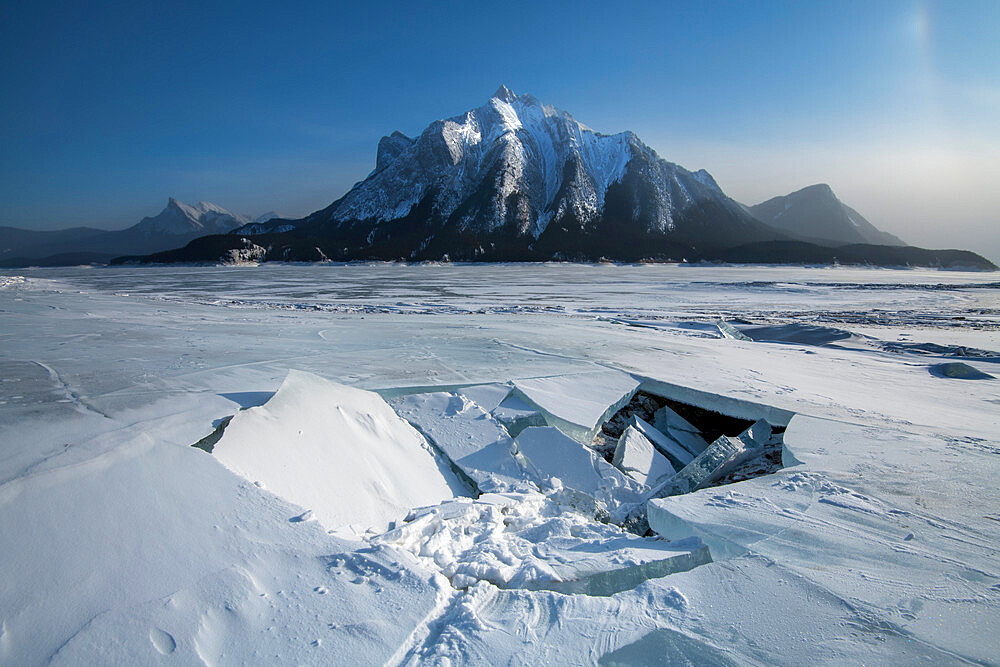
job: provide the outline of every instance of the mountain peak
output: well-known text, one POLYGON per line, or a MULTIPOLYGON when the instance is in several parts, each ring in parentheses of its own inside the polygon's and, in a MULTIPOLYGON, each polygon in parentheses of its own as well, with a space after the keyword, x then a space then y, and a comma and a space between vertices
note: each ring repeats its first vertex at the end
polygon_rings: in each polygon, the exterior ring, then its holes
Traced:
POLYGON ((775 197, 759 204, 749 207, 749 211, 763 222, 784 231, 792 233, 807 240, 830 244, 854 244, 861 243, 881 245, 907 245, 896 236, 877 229, 858 212, 843 203, 826 182, 808 186, 784 196, 775 197))
POLYGON ((223 233, 248 221, 241 216, 236 215, 210 202, 201 201, 195 206, 191 206, 173 197, 168 197, 168 204, 157 216, 145 218, 132 228, 146 235, 158 234, 173 235, 196 233, 223 233))
POLYGON ((792 193, 788 196, 792 196, 800 194, 812 194, 836 197, 830 185, 823 183, 818 183, 803 188, 798 191, 792 193))
POLYGON ((505 86, 502 83, 492 97, 503 101, 508 103, 513 101, 518 97, 510 89, 505 86))

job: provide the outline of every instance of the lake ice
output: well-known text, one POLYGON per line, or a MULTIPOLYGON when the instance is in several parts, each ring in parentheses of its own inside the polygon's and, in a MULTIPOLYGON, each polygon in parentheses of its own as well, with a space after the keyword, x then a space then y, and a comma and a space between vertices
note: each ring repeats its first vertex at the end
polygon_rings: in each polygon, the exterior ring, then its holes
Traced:
POLYGON ((992 274, 880 269, 693 266, 328 264, 304 266, 23 269, 0 274, 0 607, 0 663, 151 663, 444 664, 875 663, 995 663, 1000 652, 1000 378, 1000 284, 992 274))

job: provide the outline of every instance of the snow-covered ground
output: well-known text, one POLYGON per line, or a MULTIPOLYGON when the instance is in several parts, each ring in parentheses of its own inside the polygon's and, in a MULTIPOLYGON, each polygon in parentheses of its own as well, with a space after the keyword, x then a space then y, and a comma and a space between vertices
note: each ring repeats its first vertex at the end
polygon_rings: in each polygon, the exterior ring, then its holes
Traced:
POLYGON ((965 663, 997 664, 1000 646, 1000 394, 1000 378, 1000 283, 993 274, 877 269, 574 265, 376 265, 29 269, 0 276, 0 664, 185 663, 404 664, 965 663), (675 467, 713 465, 729 448, 754 447, 749 435, 704 447, 671 412, 632 420, 604 459, 590 440, 637 389, 673 403, 715 410, 738 424, 764 419, 776 432, 784 467, 751 479, 664 497, 656 490, 675 467))

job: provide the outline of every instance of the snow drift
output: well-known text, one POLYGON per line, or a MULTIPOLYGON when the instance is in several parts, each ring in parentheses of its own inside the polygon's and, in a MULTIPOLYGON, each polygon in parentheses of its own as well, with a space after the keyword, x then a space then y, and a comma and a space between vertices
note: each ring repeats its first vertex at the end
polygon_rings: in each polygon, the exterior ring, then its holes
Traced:
POLYGON ((441 470, 423 436, 396 415, 378 394, 334 383, 312 374, 292 370, 274 396, 266 404, 237 413, 214 449, 214 455, 233 472, 308 510, 303 519, 314 517, 330 530, 350 526, 358 529, 385 528, 391 520, 403 518, 412 507, 436 503, 455 495, 449 483, 461 488, 441 470))

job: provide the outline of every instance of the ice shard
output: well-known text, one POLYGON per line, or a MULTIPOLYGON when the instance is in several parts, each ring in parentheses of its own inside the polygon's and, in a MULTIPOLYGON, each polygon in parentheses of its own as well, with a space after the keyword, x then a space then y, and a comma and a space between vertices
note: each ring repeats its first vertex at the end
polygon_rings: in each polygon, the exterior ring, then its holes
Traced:
POLYGON ((642 433, 671 463, 675 470, 681 469, 694 459, 694 454, 686 449, 675 439, 666 435, 659 429, 655 428, 637 416, 633 416, 628 424, 642 433))
POLYGON ((771 427, 766 421, 760 420, 737 437, 721 436, 717 439, 672 478, 653 491, 652 497, 664 497, 688 493, 704 487, 721 478, 741 464, 761 454, 771 435, 771 427))
POLYGON ((654 413, 653 427, 678 443, 694 456, 698 455, 706 449, 708 444, 701 435, 698 429, 668 406, 664 406, 654 413))
POLYGON ((631 424, 626 429, 620 438, 612 462, 615 466, 636 481, 646 486, 653 487, 657 486, 676 473, 668 458, 659 453, 647 437, 631 424))

